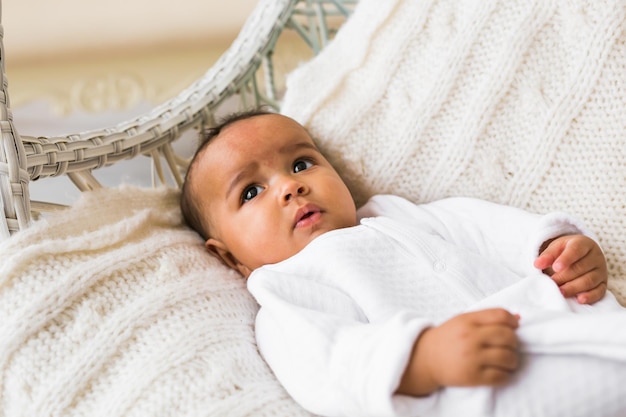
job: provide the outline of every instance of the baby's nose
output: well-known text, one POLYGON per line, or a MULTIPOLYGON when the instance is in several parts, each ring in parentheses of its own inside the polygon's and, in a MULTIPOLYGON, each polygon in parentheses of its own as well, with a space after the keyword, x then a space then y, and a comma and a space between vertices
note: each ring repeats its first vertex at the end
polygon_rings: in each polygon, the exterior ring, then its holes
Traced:
POLYGON ((306 194, 308 187, 303 183, 291 179, 286 181, 283 187, 282 195, 283 201, 288 202, 297 196, 306 194))
POLYGON ((296 189, 295 193, 288 192, 290 193, 285 194, 285 200, 288 201, 296 195, 299 195, 304 194, 304 190, 305 190, 304 186, 301 186, 296 189))

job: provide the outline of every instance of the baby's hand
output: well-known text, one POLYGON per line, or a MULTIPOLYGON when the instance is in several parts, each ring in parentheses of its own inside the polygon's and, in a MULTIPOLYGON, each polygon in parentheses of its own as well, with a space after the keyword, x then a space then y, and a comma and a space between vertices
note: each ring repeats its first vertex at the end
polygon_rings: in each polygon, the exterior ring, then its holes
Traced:
POLYGON ((425 353, 431 357, 429 361, 432 365, 432 374, 441 386, 459 386, 496 385, 507 381, 512 373, 518 366, 518 340, 515 330, 518 326, 518 317, 502 309, 487 309, 458 315, 425 333, 423 342, 428 349, 425 353))
POLYGON ((456 316, 438 326, 424 331, 415 345, 412 356, 401 382, 398 393, 418 396, 427 395, 442 387, 453 386, 499 385, 507 381, 519 365, 518 340, 515 330, 518 326, 519 318, 503 309, 496 308, 466 313, 456 316))
POLYGON ((576 296, 577 301, 581 304, 591 304, 601 299, 606 294, 608 277, 605 257, 597 243, 592 239, 583 235, 567 235, 551 240, 534 262, 534 266, 540 269, 554 280, 565 297, 576 296))

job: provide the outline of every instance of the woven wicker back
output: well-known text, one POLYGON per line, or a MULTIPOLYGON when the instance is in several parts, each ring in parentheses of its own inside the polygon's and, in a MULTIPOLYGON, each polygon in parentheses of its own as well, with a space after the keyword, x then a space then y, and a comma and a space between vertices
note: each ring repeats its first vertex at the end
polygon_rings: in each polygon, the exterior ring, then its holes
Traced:
MULTIPOLYGON (((2 40, 4 29, 0 24, 0 84, 2 90, 0 94, 0 125, 1 129, 0 152, 0 207, 3 213, 3 217, 0 221, 0 238, 4 238, 13 232, 27 226, 30 221, 30 201, 28 189, 29 177, 27 170, 27 158, 21 139, 14 126, 11 113, 5 67, 5 52, 2 40)), ((0 4, 0 20, 2 14, 0 4)))
POLYGON ((0 31, 0 56, 2 91, 0 98, 0 122, 2 129, 2 139, 0 143, 0 200, 2 215, 0 219, 0 240, 29 225, 34 212, 55 210, 55 204, 31 201, 29 195, 29 182, 55 176, 67 175, 78 188, 82 191, 102 187, 92 174, 93 170, 141 155, 152 156, 155 175, 164 185, 166 169, 179 187, 188 161, 175 153, 171 144, 189 129, 214 123, 215 115, 227 99, 237 95, 241 108, 265 105, 278 110, 280 106, 280 98, 276 90, 273 56, 277 40, 285 28, 293 29, 301 36, 315 54, 322 49, 334 33, 332 22, 337 26, 336 16, 347 17, 357 0, 260 0, 232 45, 202 77, 175 97, 140 117, 97 130, 53 137, 43 135, 38 137, 20 136, 12 121, 5 69, 5 57, 2 39, 3 31, 0 31))

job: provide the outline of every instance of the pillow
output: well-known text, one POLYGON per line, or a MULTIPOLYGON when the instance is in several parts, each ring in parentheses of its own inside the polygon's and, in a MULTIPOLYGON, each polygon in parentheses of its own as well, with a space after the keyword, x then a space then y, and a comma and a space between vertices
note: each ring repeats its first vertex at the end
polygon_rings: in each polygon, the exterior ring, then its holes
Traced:
POLYGON ((244 279, 208 255, 199 236, 181 224, 177 191, 120 187, 85 193, 72 208, 37 223, 0 244, 0 357, 1 363, 0 414, 7 417, 28 415, 109 416, 308 416, 283 390, 257 351, 253 328, 257 305, 246 289, 244 279))
POLYGON ((578 0, 557 2, 446 0, 418 1, 404 0, 361 0, 353 16, 321 54, 289 75, 282 112, 305 125, 348 184, 358 204, 377 193, 393 193, 420 203, 452 196, 471 196, 542 213, 559 210, 578 216, 595 232, 606 253, 609 270, 609 286, 626 306, 626 9, 621 1, 578 0))

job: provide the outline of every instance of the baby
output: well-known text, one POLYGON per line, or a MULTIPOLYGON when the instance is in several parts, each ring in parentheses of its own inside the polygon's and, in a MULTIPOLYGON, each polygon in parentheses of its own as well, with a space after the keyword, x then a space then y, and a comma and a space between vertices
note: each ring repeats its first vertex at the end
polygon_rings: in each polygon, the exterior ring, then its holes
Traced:
POLYGON ((319 414, 338 415, 383 415, 416 411, 405 399, 425 397, 445 387, 500 386, 511 380, 521 365, 518 340, 519 312, 499 308, 472 308, 476 303, 530 276, 551 276, 539 280, 555 290, 562 302, 575 309, 606 299, 607 269, 604 256, 596 241, 585 235, 582 224, 562 212, 542 216, 470 198, 453 198, 419 206, 395 196, 376 196, 357 211, 350 191, 301 125, 286 116, 258 111, 233 115, 208 131, 190 166, 182 191, 181 208, 187 223, 203 237, 208 251, 247 279, 248 288, 261 306, 255 325, 260 352, 290 394, 306 408, 319 414))

